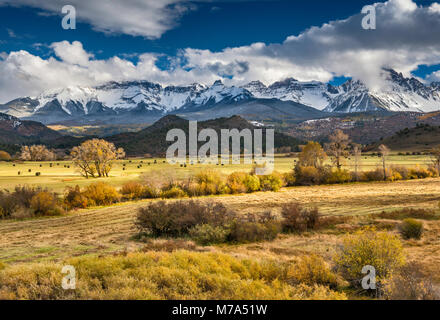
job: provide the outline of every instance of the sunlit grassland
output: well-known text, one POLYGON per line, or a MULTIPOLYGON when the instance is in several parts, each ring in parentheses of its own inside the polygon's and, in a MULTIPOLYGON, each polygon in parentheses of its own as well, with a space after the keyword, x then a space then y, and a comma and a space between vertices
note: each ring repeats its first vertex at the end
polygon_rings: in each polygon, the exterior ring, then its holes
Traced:
MULTIPOLYGON (((33 185, 46 187, 57 192, 63 192, 66 186, 73 186, 78 185, 82 187, 94 182, 97 179, 86 179, 82 177, 73 164, 69 161, 56 161, 52 162, 23 162, 19 163, 5 162, 0 162, 0 189, 11 189, 18 185, 33 185), (36 176, 36 172, 40 172, 41 176, 36 176)), ((226 174, 236 171, 251 171, 252 165, 243 163, 239 165, 228 164, 224 165, 206 164, 189 164, 185 167, 169 164, 163 159, 133 159, 131 160, 121 160, 115 162, 109 178, 101 179, 115 186, 119 186, 128 181, 136 180, 143 173, 147 173, 153 171, 159 171, 174 170, 178 177, 186 177, 198 171, 205 169, 214 169, 226 174)), ((400 165, 409 167, 420 166, 427 166, 430 161, 429 156, 423 155, 414 155, 404 156, 396 154, 389 156, 388 165, 400 165)), ((281 172, 287 172, 293 168, 297 159, 290 157, 277 156, 275 159, 275 170, 281 172)), ((361 163, 361 170, 369 170, 374 169, 381 164, 379 156, 363 155, 361 163)), ((353 169, 353 159, 346 159, 345 163, 345 167, 349 169, 353 169)))
MULTIPOLYGON (((145 243, 133 240, 137 232, 134 222, 138 208, 145 206, 148 202, 158 200, 143 200, 136 202, 129 202, 101 208, 94 208, 76 211, 59 217, 50 217, 18 221, 10 220, 0 221, 0 260, 8 264, 25 263, 37 261, 58 261, 77 256, 88 255, 98 256, 118 252, 135 250, 144 247, 145 243)), ((284 188, 279 192, 260 192, 251 194, 202 197, 199 201, 212 201, 221 202, 231 209, 241 213, 271 211, 278 215, 282 205, 291 201, 297 201, 309 207, 317 206, 323 215, 350 216, 358 223, 367 225, 373 223, 370 214, 410 207, 436 209, 440 200, 440 178, 391 182, 357 183, 341 185, 284 188)), ((326 256, 331 256, 341 234, 351 230, 351 223, 339 229, 300 235, 281 235, 276 241, 243 245, 208 247, 199 248, 203 251, 218 251, 246 257, 258 256, 286 260, 297 254, 314 252, 326 256)), ((427 237, 410 248, 419 259, 426 260, 432 265, 440 263, 440 225, 439 221, 427 222, 427 237), (425 256, 424 249, 431 253, 425 256)))
MULTIPOLYGON (((204 247, 193 244, 192 250, 204 253, 224 254, 241 259, 269 260, 288 263, 303 255, 314 253, 321 256, 330 264, 343 235, 364 226, 374 226, 380 229, 395 225, 398 221, 382 221, 372 218, 373 214, 410 207, 439 210, 440 194, 440 178, 391 182, 351 183, 346 184, 283 188, 278 192, 260 192, 249 194, 212 196, 197 198, 201 202, 213 201, 223 203, 226 207, 239 213, 261 213, 269 210, 279 216, 283 204, 295 201, 309 207, 317 207, 323 215, 351 217, 347 222, 331 228, 298 234, 281 234, 273 241, 246 244, 220 245, 204 247)), ((161 246, 173 245, 173 239, 154 239, 147 243, 136 240, 137 230, 134 223, 138 210, 154 199, 115 204, 111 206, 72 211, 62 216, 0 221, 0 262, 12 267, 26 267, 34 263, 63 263, 72 259, 86 257, 112 259, 113 254, 117 257, 139 250, 162 250, 161 246)), ((164 163, 165 159, 132 159, 115 162, 110 178, 86 179, 80 176, 71 162, 49 162, 30 162, 18 163, 0 162, 0 188, 12 188, 19 184, 39 185, 62 193, 66 186, 83 186, 98 181, 104 181, 120 187, 126 181, 136 180, 142 173, 156 171, 167 173, 170 169, 180 177, 184 177, 203 169, 214 169, 226 174, 236 171, 249 171, 253 165, 213 165, 189 164, 185 167, 164 163), (41 176, 36 177, 34 172, 41 172, 41 176)), ((417 260, 435 274, 440 262, 440 220, 424 221, 425 232, 422 240, 403 242, 410 260, 417 260)), ((400 165, 410 167, 429 165, 430 156, 412 156, 390 155, 387 165, 400 165)), ((282 172, 292 171, 296 158, 275 157, 275 170, 282 172)), ((379 156, 363 155, 362 160, 362 170, 374 169, 381 164, 379 156)), ((346 159, 345 168, 352 169, 352 159, 346 159)), ((192 243, 190 239, 184 238, 183 242, 192 243)), ((396 228, 386 229, 396 233, 396 228)), ((440 275, 434 278, 440 282, 440 275)))

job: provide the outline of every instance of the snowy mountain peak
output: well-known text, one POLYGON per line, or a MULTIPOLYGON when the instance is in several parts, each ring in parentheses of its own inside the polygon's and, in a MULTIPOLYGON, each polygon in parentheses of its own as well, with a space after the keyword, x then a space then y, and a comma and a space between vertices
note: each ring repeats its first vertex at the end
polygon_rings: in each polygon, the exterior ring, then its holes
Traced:
POLYGON ((330 112, 359 112, 379 110, 398 111, 428 112, 440 110, 440 88, 433 85, 426 85, 414 77, 406 78, 403 74, 391 69, 383 69, 383 77, 385 81, 383 85, 380 89, 371 90, 359 81, 350 80, 340 86, 343 92, 337 96, 333 100, 324 110, 330 112))
POLYGON ((188 86, 169 86, 165 87, 148 81, 128 81, 124 82, 112 82, 96 87, 71 87, 49 90, 33 98, 27 98, 32 102, 31 104, 25 99, 16 100, 16 104, 23 105, 13 109, 15 116, 18 109, 27 107, 25 116, 56 114, 68 117, 76 117, 99 112, 124 112, 134 110, 141 112, 151 112, 163 114, 191 105, 200 107, 206 104, 212 104, 224 101, 239 101, 253 97, 246 89, 226 86, 220 81, 216 81, 211 87, 196 83, 188 86), (27 111, 32 108, 31 112, 27 111))
POLYGON ((217 86, 224 86, 222 81, 220 80, 216 80, 213 84, 212 86, 214 87, 217 86))
POLYGON ((87 115, 114 115, 133 112, 144 115, 161 116, 178 110, 189 112, 205 109, 217 104, 229 105, 252 99, 264 99, 290 101, 328 112, 360 112, 382 110, 428 112, 440 110, 440 83, 425 84, 413 77, 406 78, 403 74, 390 69, 383 69, 384 84, 378 89, 370 89, 359 80, 349 80, 339 86, 315 81, 302 82, 293 78, 289 78, 266 85, 260 81, 253 81, 240 87, 226 85, 220 80, 215 81, 211 86, 195 83, 185 86, 165 86, 147 81, 110 82, 96 87, 69 87, 47 91, 34 98, 20 98, 0 106, 0 111, 18 117, 36 119, 40 121, 77 118, 87 115))
POLYGON ((249 83, 243 87, 250 91, 255 98, 278 99, 284 101, 292 101, 316 108, 321 110, 328 106, 331 100, 331 97, 334 93, 328 85, 317 81, 305 82, 301 82, 293 78, 288 78, 284 80, 276 82, 269 86, 266 86, 259 81, 254 81, 249 83))

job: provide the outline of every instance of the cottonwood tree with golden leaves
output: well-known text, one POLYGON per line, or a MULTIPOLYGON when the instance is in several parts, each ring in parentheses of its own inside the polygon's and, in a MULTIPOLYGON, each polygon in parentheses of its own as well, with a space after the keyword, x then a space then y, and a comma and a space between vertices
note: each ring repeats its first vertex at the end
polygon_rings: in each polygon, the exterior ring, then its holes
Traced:
POLYGON ((309 166, 317 168, 319 168, 323 166, 325 161, 327 157, 327 155, 320 144, 317 142, 310 141, 303 149, 299 156, 299 165, 304 167, 309 166))
POLYGON ((80 146, 74 147, 71 151, 71 156, 74 163, 77 167, 82 175, 87 178, 92 177, 94 178, 99 177, 108 177, 111 170, 113 161, 125 157, 125 151, 121 148, 116 148, 114 144, 101 139, 93 139, 83 142, 80 146))
POLYGON ((42 145, 33 145, 31 146, 23 146, 21 149, 19 158, 22 160, 27 161, 51 161, 56 159, 56 157, 55 153, 49 150, 46 146, 42 145))
POLYGON ((343 163, 343 159, 349 156, 350 152, 349 151, 349 145, 351 142, 348 135, 338 128, 334 133, 334 134, 329 137, 330 141, 326 146, 326 152, 331 158, 333 163, 339 171, 341 168, 343 163))

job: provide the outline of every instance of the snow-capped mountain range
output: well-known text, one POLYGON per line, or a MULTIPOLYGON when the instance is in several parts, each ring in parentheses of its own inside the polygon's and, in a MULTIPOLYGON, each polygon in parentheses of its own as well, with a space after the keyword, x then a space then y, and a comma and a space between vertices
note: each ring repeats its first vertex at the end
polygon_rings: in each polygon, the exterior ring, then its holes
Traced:
POLYGON ((38 120, 46 123, 85 117, 98 118, 109 115, 116 117, 126 115, 144 117, 160 117, 166 114, 182 112, 190 113, 208 109, 220 104, 230 106, 252 100, 269 100, 289 101, 327 112, 338 112, 342 113, 372 111, 378 110, 428 112, 440 110, 440 83, 425 84, 414 78, 406 78, 400 73, 388 69, 384 70, 387 83, 379 90, 371 90, 359 81, 350 80, 339 86, 335 86, 317 81, 301 82, 291 78, 267 86, 259 81, 254 81, 240 87, 228 86, 219 81, 210 86, 195 83, 188 86, 164 86, 146 81, 122 82, 113 82, 97 87, 71 87, 47 91, 36 97, 19 98, 0 106, 0 111, 21 118, 38 120))

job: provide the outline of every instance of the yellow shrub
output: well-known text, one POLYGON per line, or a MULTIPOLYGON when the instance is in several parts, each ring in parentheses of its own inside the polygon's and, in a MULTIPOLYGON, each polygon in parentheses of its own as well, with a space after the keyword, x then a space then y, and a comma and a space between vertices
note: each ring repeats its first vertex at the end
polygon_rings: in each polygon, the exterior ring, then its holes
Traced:
POLYGON ((409 175, 409 169, 407 167, 403 166, 392 165, 391 168, 392 171, 395 172, 399 173, 401 177, 403 180, 407 180, 409 175))
POLYGON ((126 182, 121 188, 120 192, 126 200, 127 199, 139 199, 144 197, 144 186, 141 184, 137 182, 126 182))
POLYGON ((62 209, 58 206, 58 201, 54 194, 44 191, 38 193, 32 197, 30 207, 36 215, 58 215, 62 213, 62 209))
POLYGON ((216 253, 201 253, 181 251, 170 253, 157 252, 139 253, 131 253, 126 255, 102 257, 83 257, 70 259, 65 263, 75 267, 77 276, 77 290, 63 290, 60 285, 63 275, 60 271, 63 264, 46 263, 23 266, 12 266, 0 271, 0 299, 203 299, 238 300, 332 299, 346 299, 345 295, 317 285, 310 286, 304 285, 292 286, 286 282, 283 268, 278 263, 248 259, 241 260, 228 255, 216 253))
POLYGON ((297 165, 295 168, 296 184, 301 185, 316 185, 321 183, 322 181, 322 175, 319 169, 315 167, 311 166, 303 166, 297 165))
POLYGON ((225 185, 223 177, 219 173, 212 170, 205 170, 198 173, 194 176, 195 182, 200 185, 198 191, 203 195, 213 195, 223 193, 224 187, 225 185))
POLYGON ((352 176, 350 172, 348 170, 342 169, 335 169, 337 170, 332 170, 329 172, 325 182, 329 184, 337 184, 344 183, 348 182, 352 180, 352 176))
POLYGON ((109 205, 118 202, 120 198, 120 195, 116 189, 112 186, 106 183, 102 182, 98 182, 90 185, 86 187, 83 193, 88 199, 90 205, 109 205))
POLYGON ((246 177, 246 173, 242 172, 235 172, 231 174, 230 174, 227 179, 227 185, 231 193, 235 194, 236 193, 246 193, 247 189, 244 183, 246 177))
POLYGON ((347 300, 347 296, 343 293, 337 292, 332 290, 327 287, 320 285, 316 285, 310 286, 303 284, 298 285, 300 286, 295 287, 295 293, 293 299, 298 300, 347 300))
POLYGON ((410 169, 409 174, 409 179, 424 179, 432 176, 432 172, 427 169, 423 168, 417 166, 417 167, 410 169))
MULTIPOLYGON (((382 168, 376 168, 375 170, 367 171, 362 172, 361 179, 363 181, 383 181, 384 179, 384 173, 382 168)), ((386 170, 386 171, 387 176, 391 175, 390 174, 389 170, 386 170)))
POLYGON ((361 280, 365 276, 362 272, 363 267, 368 265, 373 266, 376 270, 376 282, 379 283, 391 275, 393 271, 402 266, 405 262, 405 257, 401 241, 397 236, 384 232, 377 232, 373 229, 364 229, 353 234, 345 236, 343 240, 342 245, 335 257, 335 263, 342 272, 345 278, 350 281, 355 285, 359 285, 361 280))
POLYGON ((295 173, 294 171, 290 171, 283 174, 284 184, 289 187, 290 186, 295 186, 296 184, 296 180, 295 173))
POLYGON ((161 194, 161 197, 166 199, 170 199, 181 198, 188 196, 187 195, 184 190, 177 186, 174 186, 167 190, 163 190, 161 194))
POLYGON ((12 159, 9 153, 5 151, 0 151, 0 161, 10 161, 12 159))
POLYGON ((244 184, 248 193, 259 191, 261 187, 260 183, 260 179, 256 175, 246 174, 244 181, 244 184))
POLYGON ((273 172, 273 173, 269 175, 259 176, 261 190, 264 191, 272 191, 276 192, 280 190, 283 185, 283 181, 282 176, 278 173, 277 172, 273 172))
POLYGON ((391 172, 391 176, 388 177, 388 180, 392 181, 396 181, 404 179, 403 178, 401 174, 399 172, 392 170, 391 172))
POLYGON ((73 188, 71 187, 67 187, 64 198, 64 204, 69 208, 67 209, 86 208, 89 204, 89 200, 81 191, 79 186, 78 185, 73 188))
POLYGON ((338 279, 336 275, 332 273, 327 263, 320 257, 316 255, 310 255, 308 256, 303 256, 299 263, 294 264, 288 269, 287 276, 290 281, 295 284, 299 284, 301 283, 312 286, 316 284, 321 285, 328 286, 331 288, 337 288, 339 284, 338 279))

